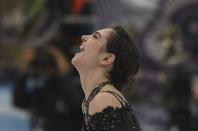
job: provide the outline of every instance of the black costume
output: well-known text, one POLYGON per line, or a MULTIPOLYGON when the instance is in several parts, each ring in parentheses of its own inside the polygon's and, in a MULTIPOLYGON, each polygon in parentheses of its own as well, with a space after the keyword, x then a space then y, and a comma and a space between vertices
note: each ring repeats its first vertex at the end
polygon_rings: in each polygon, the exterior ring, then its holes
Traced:
POLYGON ((112 84, 108 81, 100 84, 93 90, 87 100, 88 101, 84 100, 83 103, 83 108, 84 110, 86 106, 86 111, 84 111, 84 123, 82 129, 82 131, 141 131, 141 129, 133 111, 133 110, 131 107, 121 96, 114 92, 110 91, 99 91, 107 84, 112 84), (104 92, 109 93, 115 96, 120 103, 121 103, 122 107, 118 108, 119 107, 116 108, 109 106, 102 110, 104 111, 100 112, 99 112, 92 115, 88 114, 89 108, 89 104, 93 99, 99 92, 104 92))

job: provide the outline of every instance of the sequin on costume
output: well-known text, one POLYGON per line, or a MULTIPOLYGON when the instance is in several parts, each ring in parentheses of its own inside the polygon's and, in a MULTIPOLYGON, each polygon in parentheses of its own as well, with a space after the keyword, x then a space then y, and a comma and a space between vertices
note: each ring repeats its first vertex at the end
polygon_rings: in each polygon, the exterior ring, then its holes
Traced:
POLYGON ((87 110, 83 113, 84 115, 84 121, 82 129, 82 131, 141 131, 141 129, 135 115, 133 110, 131 107, 121 96, 114 92, 110 91, 101 91, 102 92, 110 93, 115 96, 122 106, 120 108, 116 107, 116 108, 109 106, 103 109, 103 111, 99 112, 96 113, 92 115, 88 114, 89 110, 89 104, 94 97, 98 94, 102 88, 103 87, 107 84, 112 84, 108 81, 107 81, 98 85, 91 93, 86 102, 84 99, 83 104, 85 107, 82 107, 87 110))

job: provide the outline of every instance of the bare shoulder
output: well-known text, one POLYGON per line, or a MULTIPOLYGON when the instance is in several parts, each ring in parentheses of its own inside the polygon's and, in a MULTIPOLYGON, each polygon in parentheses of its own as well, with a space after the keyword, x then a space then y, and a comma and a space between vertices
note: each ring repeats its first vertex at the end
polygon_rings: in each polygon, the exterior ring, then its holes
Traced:
POLYGON ((116 90, 111 90, 114 89, 110 86, 109 86, 105 88, 107 90, 104 90, 96 95, 94 99, 90 102, 89 113, 91 115, 92 115, 98 112, 101 112, 106 108, 110 106, 111 107, 118 108, 122 107, 121 103, 119 101, 113 94, 106 92, 108 90, 115 92, 121 96, 122 97, 123 97, 121 93, 120 92, 116 90))

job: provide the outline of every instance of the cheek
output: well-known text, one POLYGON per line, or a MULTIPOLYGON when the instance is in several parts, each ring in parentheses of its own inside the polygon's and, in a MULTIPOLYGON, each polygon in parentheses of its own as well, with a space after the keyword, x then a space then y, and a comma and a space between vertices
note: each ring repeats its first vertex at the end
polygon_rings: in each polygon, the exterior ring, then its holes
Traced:
POLYGON ((95 47, 87 49, 87 53, 86 51, 85 54, 84 59, 86 59, 86 62, 90 63, 90 61, 93 65, 94 64, 98 63, 100 54, 100 51, 98 47, 95 47))
POLYGON ((93 61, 94 58, 97 62, 97 60, 100 55, 104 50, 104 46, 103 43, 94 41, 90 41, 89 44, 88 42, 85 50, 85 57, 86 57, 93 61))
POLYGON ((88 52, 85 52, 85 56, 84 57, 89 61, 91 61, 96 60, 99 54, 100 53, 96 50, 98 49, 93 48, 95 49, 90 49, 86 51, 88 52))
POLYGON ((86 49, 85 53, 93 55, 97 55, 100 51, 100 47, 97 43, 93 43, 91 44, 88 46, 87 47, 87 51, 86 49))

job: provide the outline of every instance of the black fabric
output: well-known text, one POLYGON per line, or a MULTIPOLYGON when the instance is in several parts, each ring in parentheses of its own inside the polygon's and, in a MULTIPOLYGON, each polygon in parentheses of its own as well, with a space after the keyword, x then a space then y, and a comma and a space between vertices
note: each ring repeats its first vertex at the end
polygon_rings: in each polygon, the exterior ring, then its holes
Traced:
POLYGON ((59 130, 64 131, 79 131, 82 125, 82 119, 83 115, 81 111, 81 104, 83 97, 83 93, 81 89, 79 77, 73 71, 63 76, 52 75, 48 75, 44 77, 43 75, 39 76, 35 76, 31 74, 20 74, 16 82, 13 94, 13 104, 18 107, 27 110, 31 112, 32 116, 31 120, 32 128, 40 127, 44 130, 49 131, 55 131, 59 130))
MULTIPOLYGON (((91 115, 86 112, 84 114, 84 121, 82 129, 82 131, 141 131, 141 129, 133 110, 131 106, 120 96, 117 93, 109 91, 101 91, 104 92, 109 93, 115 96, 120 103, 121 103, 122 107, 118 108, 118 107, 115 108, 111 106, 109 106, 103 109, 103 111, 95 113, 96 114, 91 115)), ((95 96, 97 95, 96 93, 95 96)))
POLYGON ((87 124, 86 123, 84 120, 82 131, 141 131, 141 129, 135 116, 131 108, 127 107, 116 108, 112 107, 108 106, 110 107, 105 108, 102 112, 97 113, 91 116, 90 114, 90 118, 87 124))

